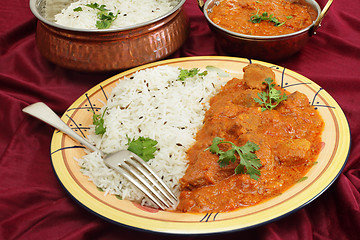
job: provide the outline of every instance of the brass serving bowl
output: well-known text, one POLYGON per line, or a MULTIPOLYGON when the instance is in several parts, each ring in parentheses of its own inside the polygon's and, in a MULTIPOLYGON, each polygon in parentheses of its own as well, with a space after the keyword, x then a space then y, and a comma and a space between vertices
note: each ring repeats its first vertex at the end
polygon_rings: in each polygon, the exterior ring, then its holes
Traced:
POLYGON ((199 7, 203 12, 211 29, 214 33, 218 44, 223 50, 231 55, 267 61, 277 61, 288 57, 298 52, 305 44, 309 39, 309 38, 315 34, 328 10, 334 0, 329 0, 322 10, 315 0, 304 0, 317 11, 317 17, 310 26, 294 33, 274 36, 258 36, 242 34, 230 31, 217 25, 209 18, 208 14, 216 3, 217 5, 220 0, 208 0, 205 4, 203 0, 197 0, 199 7))
POLYGON ((104 71, 121 70, 126 69, 162 59, 170 55, 182 46, 188 36, 189 28, 189 20, 182 8, 186 0, 179 0, 179 3, 169 12, 155 19, 143 23, 121 28, 113 29, 80 29, 67 27, 54 23, 53 16, 61 11, 65 4, 69 4, 71 0, 56 0, 56 4, 51 4, 56 9, 52 9, 52 17, 44 13, 44 4, 46 0, 30 0, 30 8, 33 13, 39 20, 37 25, 36 34, 36 44, 41 54, 50 61, 65 68, 82 71, 104 71))

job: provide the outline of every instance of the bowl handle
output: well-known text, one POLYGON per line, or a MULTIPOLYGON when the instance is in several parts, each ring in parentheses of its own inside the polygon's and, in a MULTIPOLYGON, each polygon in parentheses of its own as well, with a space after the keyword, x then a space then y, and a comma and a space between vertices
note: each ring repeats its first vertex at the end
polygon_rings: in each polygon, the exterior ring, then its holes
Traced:
POLYGON ((201 11, 203 11, 204 5, 204 1, 202 0, 197 0, 198 5, 201 11))
MULTIPOLYGON (((328 0, 327 4, 325 5, 318 18, 315 22, 313 27, 311 31, 311 35, 316 34, 316 32, 315 32, 321 25, 321 23, 323 19, 327 13, 330 7, 333 2, 333 0, 328 0)), ((201 0, 197 0, 199 1, 201 0)))

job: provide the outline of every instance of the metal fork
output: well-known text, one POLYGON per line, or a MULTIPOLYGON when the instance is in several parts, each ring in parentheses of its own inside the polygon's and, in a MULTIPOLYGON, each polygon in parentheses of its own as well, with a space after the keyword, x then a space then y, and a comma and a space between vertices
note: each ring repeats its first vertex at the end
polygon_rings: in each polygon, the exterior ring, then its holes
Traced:
POLYGON ((59 118, 54 111, 50 109, 47 105, 41 102, 39 102, 28 106, 23 109, 24 112, 43 121, 71 137, 85 146, 89 149, 100 153, 106 166, 115 170, 135 185, 140 190, 160 208, 163 210, 174 206, 177 202, 177 198, 159 176, 157 176, 153 170, 149 167, 147 163, 135 154, 127 150, 122 150, 114 153, 106 154, 94 146, 84 138, 80 136, 59 118))

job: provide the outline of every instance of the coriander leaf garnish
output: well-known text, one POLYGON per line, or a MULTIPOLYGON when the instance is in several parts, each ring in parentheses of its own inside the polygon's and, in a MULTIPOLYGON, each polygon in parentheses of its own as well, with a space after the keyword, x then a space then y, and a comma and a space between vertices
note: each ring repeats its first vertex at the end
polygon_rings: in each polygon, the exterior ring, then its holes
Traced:
POLYGON ((106 5, 100 5, 97 3, 91 3, 89 4, 84 5, 86 6, 95 9, 99 10, 99 12, 97 14, 98 21, 96 21, 96 27, 99 29, 106 29, 110 27, 111 25, 115 20, 116 19, 119 12, 118 12, 115 16, 113 12, 109 12, 109 11, 110 10, 106 9, 106 5))
POLYGON ((235 169, 235 174, 249 174, 252 179, 258 180, 261 174, 259 168, 262 166, 260 161, 254 152, 260 149, 258 145, 252 142, 248 141, 245 145, 241 146, 237 146, 230 141, 224 141, 224 139, 219 137, 214 137, 212 145, 204 151, 208 150, 212 153, 219 155, 218 164, 219 162, 220 167, 224 167, 230 164, 230 162, 235 162, 237 158, 236 153, 240 157, 240 161, 239 165, 235 169), (232 148, 227 151, 223 151, 219 149, 219 144, 231 144, 232 148))
POLYGON ((281 22, 272 14, 269 15, 267 12, 263 12, 260 16, 259 13, 259 9, 256 14, 252 15, 250 18, 250 22, 255 23, 260 23, 262 21, 267 21, 272 22, 275 24, 273 25, 278 27, 284 24, 285 24, 285 22, 281 22))
POLYGON ((179 81, 183 81, 187 78, 196 76, 198 74, 200 76, 205 76, 207 75, 207 71, 205 71, 201 73, 199 73, 200 71, 201 70, 197 68, 193 68, 189 70, 185 69, 180 69, 180 73, 177 79, 179 81))
POLYGON ((108 11, 105 7, 107 6, 105 5, 100 5, 97 3, 92 3, 84 5, 87 6, 91 8, 96 9, 100 11, 108 11))
POLYGON ((76 7, 78 8, 74 8, 73 11, 76 12, 82 11, 82 8, 80 7, 76 7))
POLYGON ((154 152, 158 149, 154 146, 156 146, 158 142, 157 141, 150 138, 140 137, 137 140, 128 138, 128 144, 127 142, 128 148, 126 149, 134 153, 144 160, 146 162, 153 158, 154 158, 154 152))
POLYGON ((98 114, 95 114, 95 112, 93 112, 93 123, 95 126, 95 134, 100 135, 104 134, 106 131, 106 127, 104 127, 104 115, 107 109, 106 107, 102 115, 98 114))
POLYGON ((259 98, 254 98, 254 101, 258 103, 263 107, 261 109, 263 113, 263 111, 270 110, 274 109, 280 102, 287 99, 287 95, 285 93, 282 95, 280 90, 278 90, 274 88, 275 84, 274 84, 272 79, 267 77, 263 83, 268 85, 268 90, 257 94, 259 98))
POLYGON ((99 29, 105 29, 109 28, 113 21, 116 19, 117 15, 116 16, 111 12, 107 13, 105 12, 102 12, 98 13, 98 19, 99 19, 96 23, 96 27, 99 29))

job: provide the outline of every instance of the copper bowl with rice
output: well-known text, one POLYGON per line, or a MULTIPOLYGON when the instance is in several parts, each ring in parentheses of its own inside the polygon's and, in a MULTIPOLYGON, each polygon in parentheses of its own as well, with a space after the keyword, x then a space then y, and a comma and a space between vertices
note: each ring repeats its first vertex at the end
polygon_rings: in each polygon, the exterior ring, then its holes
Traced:
POLYGON ((181 47, 187 38, 189 30, 189 20, 182 7, 186 0, 177 0, 171 10, 164 14, 156 18, 139 23, 122 27, 102 29, 88 29, 72 27, 61 25, 55 22, 54 16, 62 11, 66 6, 75 1, 67 0, 30 0, 30 8, 33 13, 38 19, 36 34, 36 44, 41 54, 50 61, 62 67, 74 70, 81 71, 97 72, 104 71, 122 70, 134 67, 165 58, 173 53, 181 47), (46 5, 47 1, 51 1, 51 4, 46 5))
MULTIPOLYGON (((300 51, 310 38, 315 34, 331 5, 334 0, 329 0, 322 10, 319 5, 315 0, 288 0, 286 1, 292 4, 305 4, 309 7, 312 8, 315 13, 312 17, 312 22, 310 25, 295 32, 276 35, 261 35, 236 32, 220 26, 213 21, 209 15, 212 13, 213 8, 219 6, 223 0, 207 0, 204 4, 204 0, 197 0, 199 7, 202 10, 210 28, 213 32, 216 38, 218 46, 230 55, 256 59, 267 61, 275 61, 282 60, 291 56, 300 51)), ((262 1, 255 0, 254 3, 262 4, 262 1)), ((254 24, 255 29, 259 27, 259 25, 254 24)), ((242 25, 238 21, 236 25, 242 25)), ((233 15, 233 13, 229 13, 228 15, 233 15)), ((250 21, 251 17, 247 20, 250 21)), ((257 14, 261 16, 261 13, 257 14)), ((256 10, 253 11, 255 14, 256 10)))

